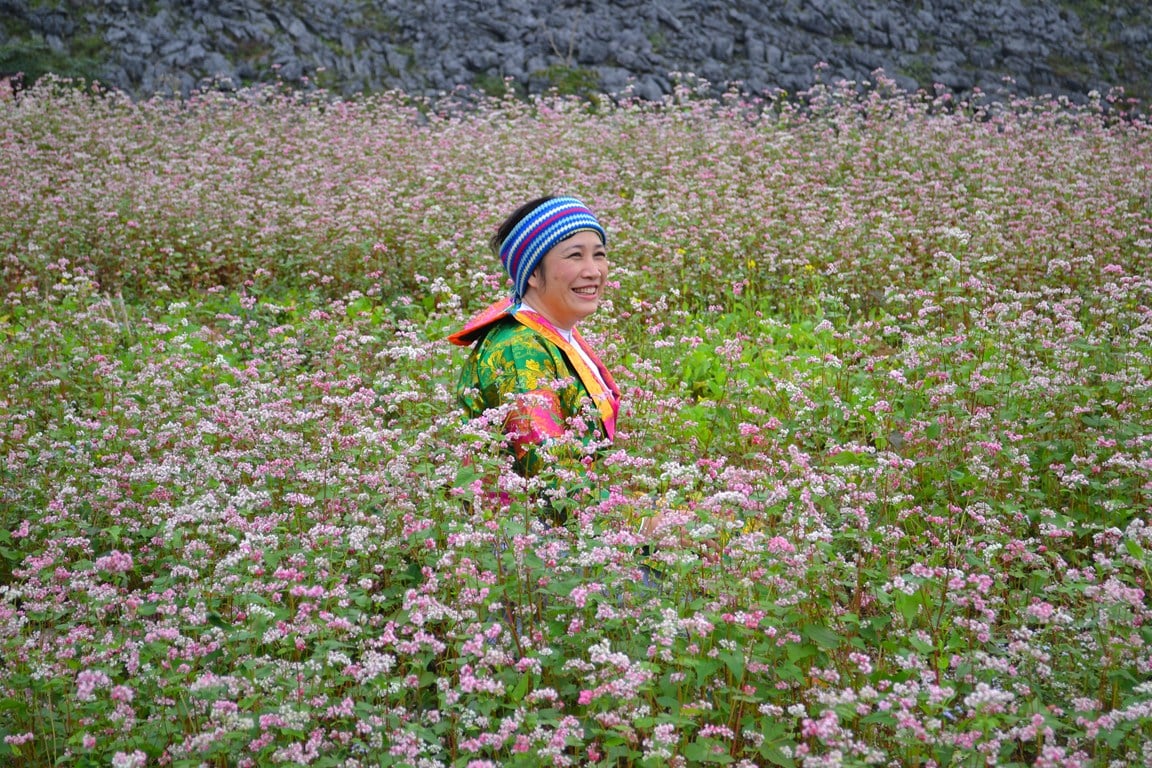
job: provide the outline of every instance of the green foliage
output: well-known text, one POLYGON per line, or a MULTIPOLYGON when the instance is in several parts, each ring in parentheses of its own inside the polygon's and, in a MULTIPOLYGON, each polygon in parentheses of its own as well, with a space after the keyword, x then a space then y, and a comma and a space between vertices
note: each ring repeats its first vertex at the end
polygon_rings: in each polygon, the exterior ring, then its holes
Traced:
POLYGON ((54 74, 64 78, 74 78, 91 81, 100 79, 103 63, 101 47, 94 36, 87 36, 78 40, 71 50, 57 51, 49 47, 46 42, 15 38, 0 44, 0 71, 23 73, 25 84, 32 84, 48 73, 54 74))
POLYGON ((476 77, 475 86, 490 97, 497 98, 504 98, 511 95, 521 98, 525 96, 524 84, 511 82, 507 79, 498 75, 491 75, 481 74, 476 77))
POLYGON ((543 82, 545 90, 553 91, 557 94, 563 96, 582 96, 586 97, 597 93, 599 89, 598 75, 592 70, 574 65, 562 64, 554 64, 546 68, 534 72, 529 76, 534 80, 539 80, 543 82))

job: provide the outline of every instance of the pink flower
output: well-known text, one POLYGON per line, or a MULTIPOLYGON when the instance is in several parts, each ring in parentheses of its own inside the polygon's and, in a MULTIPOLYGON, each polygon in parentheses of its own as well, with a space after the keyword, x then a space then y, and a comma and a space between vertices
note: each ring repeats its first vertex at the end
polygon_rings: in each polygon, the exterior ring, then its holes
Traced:
POLYGON ((130 754, 121 752, 116 752, 112 759, 111 764, 114 768, 143 768, 147 762, 147 755, 138 749, 130 754))
POLYGON ((128 703, 132 702, 134 698, 134 692, 131 687, 124 685, 113 686, 110 692, 110 698, 114 701, 118 701, 128 703))
POLYGON ((766 547, 768 552, 779 555, 784 554, 794 554, 796 551, 795 546, 785 538, 777 536, 768 541, 766 547))
POLYGON ((112 683, 107 674, 98 670, 82 670, 77 677, 77 691, 76 698, 81 701, 92 701, 95 697, 95 691, 99 688, 107 687, 112 683))
POLYGON ((119 550, 113 550, 109 555, 99 558, 95 562, 95 568, 99 571, 103 571, 109 573, 126 573, 133 569, 133 557, 129 554, 120 552, 119 550))

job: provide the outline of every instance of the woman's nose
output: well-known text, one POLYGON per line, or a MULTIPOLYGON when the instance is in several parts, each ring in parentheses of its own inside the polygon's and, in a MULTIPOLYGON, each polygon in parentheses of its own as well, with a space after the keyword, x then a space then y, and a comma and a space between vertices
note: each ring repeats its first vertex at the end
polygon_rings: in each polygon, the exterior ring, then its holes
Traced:
POLYGON ((582 259, 582 272, 586 275, 599 275, 607 272, 607 265, 602 261, 596 259, 593 255, 582 259))

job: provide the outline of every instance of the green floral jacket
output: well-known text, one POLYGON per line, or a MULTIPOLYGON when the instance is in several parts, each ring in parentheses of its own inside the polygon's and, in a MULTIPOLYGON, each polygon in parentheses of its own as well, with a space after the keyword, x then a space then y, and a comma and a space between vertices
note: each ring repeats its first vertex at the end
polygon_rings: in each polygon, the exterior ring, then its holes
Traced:
MULTIPOLYGON (((620 393, 609 373, 577 331, 570 345, 542 316, 526 311, 509 314, 507 301, 492 306, 449 339, 458 344, 475 343, 461 373, 457 390, 459 402, 470 419, 494 407, 510 405, 503 427, 510 436, 516 470, 527 477, 537 474, 543 466, 542 450, 570 432, 585 446, 594 440, 613 439, 620 393), (574 348, 579 343, 600 372, 598 379, 574 348)), ((567 464, 577 457, 569 453, 551 457, 567 464)))

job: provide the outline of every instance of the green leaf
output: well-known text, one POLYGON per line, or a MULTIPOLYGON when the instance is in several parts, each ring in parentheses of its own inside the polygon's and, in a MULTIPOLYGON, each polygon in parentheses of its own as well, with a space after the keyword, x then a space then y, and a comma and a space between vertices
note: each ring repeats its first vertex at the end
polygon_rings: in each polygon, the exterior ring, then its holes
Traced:
POLYGON ((932 653, 934 649, 934 645, 922 639, 917 635, 914 634, 909 636, 908 640, 914 649, 922 653, 932 653))
POLYGON ((28 707, 28 702, 13 698, 5 698, 0 700, 0 711, 13 710, 26 711, 28 707))
POLYGON ((759 750, 760 754, 771 764, 785 768, 793 768, 796 764, 791 758, 785 755, 779 744, 765 742, 760 745, 759 750))
POLYGON ((894 725, 896 721, 895 717, 891 712, 883 711, 876 711, 865 716, 859 721, 863 724, 876 724, 888 726, 894 725))
POLYGON ((861 464, 869 464, 873 463, 870 458, 865 459, 864 454, 853 451, 841 451, 832 456, 828 459, 828 463, 838 466, 861 464))
POLYGON ((859 631, 861 638, 871 643, 878 643, 882 636, 886 627, 891 623, 891 616, 888 614, 882 614, 873 617, 862 623, 859 631))
MULTIPOLYGON (((776 676, 782 680, 794 682, 803 682, 805 678, 803 671, 793 663, 777 664, 775 671, 776 676)), ((788 647, 794 647, 806 649, 806 656, 815 654, 815 649, 808 646, 798 646, 794 644, 788 647)), ((803 658, 804 656, 798 657, 803 658)))
POLYGON ((896 591, 894 595, 894 601, 899 612, 908 625, 912 625, 921 607, 921 602, 917 594, 909 595, 901 591, 896 591))
POLYGON ((840 645, 841 638, 837 633, 830 629, 821 625, 809 624, 802 629, 802 634, 824 649, 834 649, 840 645))
POLYGON ((789 661, 795 662, 818 654, 815 646, 807 643, 789 643, 786 647, 786 651, 789 661))
POLYGON ((511 701, 515 703, 519 703, 527 693, 531 683, 531 676, 527 674, 523 674, 510 694, 511 701))
POLYGON ((684 747, 684 756, 691 762, 697 763, 726 764, 733 762, 733 758, 725 751, 715 751, 716 742, 705 741, 701 742, 692 742, 684 747))
POLYGON ((695 663, 697 678, 701 687, 706 686, 712 681, 721 665, 718 661, 711 659, 701 659, 695 663))
POLYGON ((745 665, 743 654, 739 652, 720 652, 720 657, 732 674, 734 679, 738 682, 743 679, 745 665))
POLYGON ((1125 729, 1119 727, 1104 731, 1101 736, 1107 745, 1112 749, 1116 749, 1129 735, 1125 729))

